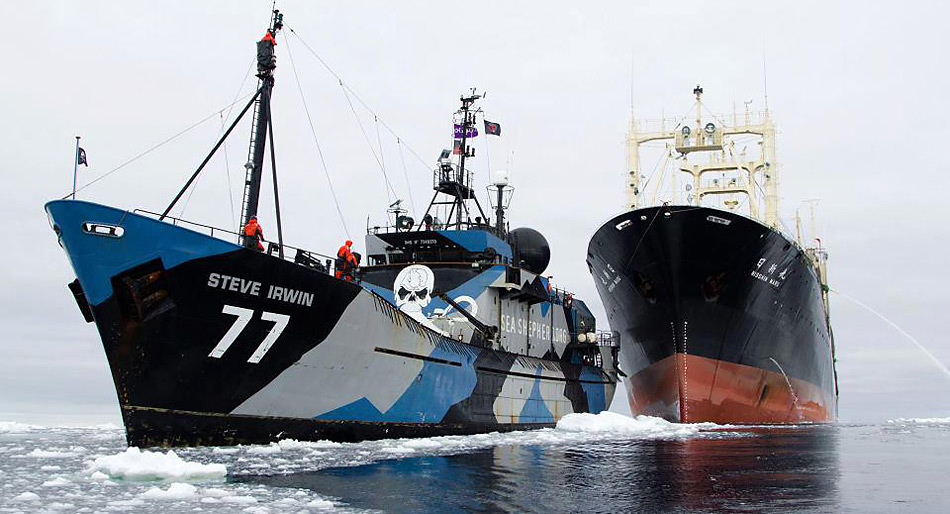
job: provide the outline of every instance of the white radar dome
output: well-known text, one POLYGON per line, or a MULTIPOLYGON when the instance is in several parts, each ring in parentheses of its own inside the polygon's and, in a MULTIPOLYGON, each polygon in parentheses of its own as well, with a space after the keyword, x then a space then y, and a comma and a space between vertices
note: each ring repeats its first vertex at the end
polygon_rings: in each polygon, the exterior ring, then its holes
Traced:
POLYGON ((493 185, 498 186, 504 186, 508 185, 508 174, 507 170, 497 170, 493 172, 493 185))

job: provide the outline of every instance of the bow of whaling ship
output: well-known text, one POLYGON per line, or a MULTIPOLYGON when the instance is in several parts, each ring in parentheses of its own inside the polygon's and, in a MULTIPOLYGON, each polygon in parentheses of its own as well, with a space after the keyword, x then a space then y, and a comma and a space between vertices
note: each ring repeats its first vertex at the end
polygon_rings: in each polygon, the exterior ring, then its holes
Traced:
POLYGON ((837 416, 837 389, 834 362, 834 344, 827 297, 827 252, 816 238, 813 247, 803 243, 800 218, 796 215, 796 237, 783 232, 778 215, 778 164, 775 157, 775 128, 768 110, 723 116, 703 123, 702 87, 696 86, 695 120, 632 121, 628 141, 628 211, 606 222, 590 241, 587 260, 613 330, 620 332, 621 363, 631 411, 682 422, 750 423, 790 423, 832 421, 837 416), (660 141, 659 161, 650 176, 641 174, 641 151, 660 141))
POLYGON ((486 121, 473 105, 480 95, 462 96, 462 108, 453 115, 456 151, 444 150, 432 172, 434 195, 425 216, 417 224, 396 201, 389 208, 392 223, 368 228, 365 243, 367 262, 356 269, 342 247, 336 259, 283 243, 270 101, 274 85, 276 36, 284 24, 275 10, 269 30, 257 44, 258 90, 164 212, 132 211, 67 198, 46 204, 51 225, 78 278, 69 286, 87 322, 95 322, 109 363, 129 444, 140 446, 260 443, 284 438, 351 440, 472 433, 550 427, 568 413, 605 411, 617 385, 615 338, 598 333, 594 318, 583 301, 558 288, 543 275, 551 255, 545 239, 534 229, 509 229, 507 211, 512 189, 503 173, 488 188, 495 203, 493 212, 482 211, 466 161, 474 158, 473 139, 478 136, 477 122, 484 122, 486 135, 500 136, 500 125, 486 121), (277 240, 260 247, 256 229, 236 233, 168 215, 219 147, 248 112, 254 112, 240 225, 256 220, 268 146, 273 180, 277 240))

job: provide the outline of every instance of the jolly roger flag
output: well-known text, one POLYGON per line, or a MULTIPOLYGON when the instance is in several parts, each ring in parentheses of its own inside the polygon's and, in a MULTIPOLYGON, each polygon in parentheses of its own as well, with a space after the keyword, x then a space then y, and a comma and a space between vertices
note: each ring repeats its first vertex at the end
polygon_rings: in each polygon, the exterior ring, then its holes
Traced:
POLYGON ((491 135, 500 136, 501 134, 501 128, 499 123, 491 122, 487 120, 484 120, 485 132, 487 135, 491 135))
POLYGON ((79 149, 78 147, 77 165, 83 165, 87 167, 88 167, 88 164, 86 154, 84 149, 80 147, 79 149))

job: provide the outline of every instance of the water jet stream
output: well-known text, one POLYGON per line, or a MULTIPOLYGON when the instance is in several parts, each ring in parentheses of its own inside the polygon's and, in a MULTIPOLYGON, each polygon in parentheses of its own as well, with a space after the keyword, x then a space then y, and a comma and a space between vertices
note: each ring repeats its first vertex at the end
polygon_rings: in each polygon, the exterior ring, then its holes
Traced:
POLYGON ((945 365, 932 353, 912 336, 892 321, 869 306, 846 294, 835 289, 829 288, 831 292, 835 293, 844 297, 877 316, 903 335, 915 345, 945 374, 950 378, 950 369, 945 365))

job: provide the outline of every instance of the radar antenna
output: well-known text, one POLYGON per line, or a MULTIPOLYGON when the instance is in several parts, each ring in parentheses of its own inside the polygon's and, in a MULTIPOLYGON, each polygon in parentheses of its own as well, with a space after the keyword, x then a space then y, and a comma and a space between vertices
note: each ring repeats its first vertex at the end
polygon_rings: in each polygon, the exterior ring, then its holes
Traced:
MULTIPOLYGON (((457 123, 454 124, 454 141, 453 150, 443 150, 439 158, 433 177, 433 188, 435 192, 423 218, 425 221, 435 205, 449 206, 449 212, 445 220, 445 228, 466 229, 473 224, 468 204, 468 200, 474 200, 479 215, 476 219, 475 225, 480 225, 480 220, 488 221, 473 188, 473 177, 471 171, 466 169, 466 161, 475 157, 475 150, 468 145, 468 139, 477 136, 476 116, 481 110, 473 108, 475 102, 486 95, 478 94, 473 87, 470 94, 461 96, 461 107, 456 113, 457 123), (437 201, 440 194, 451 197, 441 201, 437 201), (458 156, 457 164, 453 156, 458 156)), ((420 224, 418 230, 422 230, 425 224, 420 224)))

